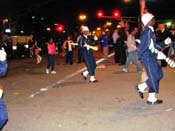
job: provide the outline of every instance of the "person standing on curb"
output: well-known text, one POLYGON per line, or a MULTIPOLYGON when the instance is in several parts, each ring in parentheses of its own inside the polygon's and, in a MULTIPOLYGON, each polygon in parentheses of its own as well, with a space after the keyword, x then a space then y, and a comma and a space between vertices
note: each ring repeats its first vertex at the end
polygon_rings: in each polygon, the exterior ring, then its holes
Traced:
POLYGON ((102 32, 101 44, 102 44, 103 53, 105 60, 106 64, 108 61, 109 47, 108 48, 109 42, 109 40, 107 35, 106 32, 102 32))
POLYGON ((51 68, 51 74, 56 74, 56 71, 54 70, 55 64, 55 55, 57 54, 56 50, 56 46, 53 40, 53 38, 50 38, 49 42, 47 44, 48 55, 47 56, 48 64, 46 70, 46 74, 49 74, 50 66, 51 68))
POLYGON ((73 63, 73 48, 74 50, 75 46, 70 44, 73 43, 73 39, 72 41, 71 36, 67 36, 67 39, 64 41, 63 46, 64 51, 65 49, 66 55, 66 64, 68 64, 72 65, 73 63))
POLYGON ((41 50, 41 49, 38 45, 38 41, 35 41, 33 46, 34 52, 36 59, 36 64, 39 64, 42 60, 42 58, 40 54, 41 50))
POLYGON ((114 61, 115 63, 119 63, 119 57, 120 55, 119 56, 120 50, 119 52, 120 47, 118 43, 118 41, 119 37, 120 37, 118 33, 120 31, 117 29, 115 29, 112 36, 114 48, 115 55, 114 56, 114 61))

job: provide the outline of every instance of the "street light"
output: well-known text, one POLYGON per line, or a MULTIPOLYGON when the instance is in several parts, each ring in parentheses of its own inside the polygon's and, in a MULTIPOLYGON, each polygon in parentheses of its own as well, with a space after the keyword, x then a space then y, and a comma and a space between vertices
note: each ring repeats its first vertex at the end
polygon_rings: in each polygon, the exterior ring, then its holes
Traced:
POLYGON ((80 14, 79 17, 80 22, 81 21, 85 21, 87 18, 88 17, 84 14, 80 14))
POLYGON ((110 22, 106 22, 107 27, 108 26, 111 26, 113 24, 110 22))
POLYGON ((52 30, 50 29, 52 28, 48 27, 45 29, 49 32, 52 30))

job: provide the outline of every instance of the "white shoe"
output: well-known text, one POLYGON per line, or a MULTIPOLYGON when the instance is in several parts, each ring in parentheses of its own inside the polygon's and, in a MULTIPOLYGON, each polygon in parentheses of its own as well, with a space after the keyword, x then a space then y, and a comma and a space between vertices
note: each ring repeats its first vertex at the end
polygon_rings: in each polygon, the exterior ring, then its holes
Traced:
POLYGON ((0 100, 2 98, 3 94, 3 90, 1 88, 0 90, 0 100))
POLYGON ((36 64, 39 64, 40 62, 41 61, 37 61, 36 64))
POLYGON ((42 57, 39 58, 41 63, 42 60, 42 57))
POLYGON ((129 71, 125 68, 123 68, 122 71, 127 73, 129 71))
POLYGON ((56 71, 51 71, 51 74, 56 74, 56 71))
POLYGON ((49 74, 49 69, 46 69, 46 74, 49 74))

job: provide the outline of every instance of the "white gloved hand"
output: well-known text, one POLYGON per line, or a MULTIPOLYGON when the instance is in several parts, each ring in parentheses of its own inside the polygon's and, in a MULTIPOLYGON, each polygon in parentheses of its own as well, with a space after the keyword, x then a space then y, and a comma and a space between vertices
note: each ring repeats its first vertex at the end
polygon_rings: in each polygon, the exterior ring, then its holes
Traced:
POLYGON ((135 40, 135 41, 140 44, 142 42, 138 39, 135 40))
POLYGON ((90 49, 89 46, 90 45, 85 44, 84 46, 84 48, 85 46, 88 51, 90 49))
POLYGON ((152 38, 149 46, 149 50, 153 53, 154 53, 156 49, 155 50, 153 39, 152 41, 152 38))
POLYGON ((3 90, 1 88, 0 90, 0 99, 1 99, 3 94, 3 90))
POLYGON ((170 37, 167 37, 164 41, 165 45, 167 45, 171 43, 172 43, 172 41, 170 37))
POLYGON ((98 37, 96 36, 94 36, 94 40, 97 41, 98 39, 98 37))
POLYGON ((5 61, 7 57, 7 55, 5 51, 4 50, 0 50, 0 61, 5 61))
POLYGON ((164 53, 160 52, 158 52, 157 59, 160 60, 166 59, 166 55, 164 53))
POLYGON ((127 44, 127 41, 124 41, 125 44, 127 44))

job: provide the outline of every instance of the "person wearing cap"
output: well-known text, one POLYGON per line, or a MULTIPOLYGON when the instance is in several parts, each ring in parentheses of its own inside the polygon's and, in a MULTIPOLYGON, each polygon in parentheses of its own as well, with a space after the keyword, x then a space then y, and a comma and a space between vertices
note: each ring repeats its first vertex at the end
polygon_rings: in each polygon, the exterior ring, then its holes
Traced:
POLYGON ((89 46, 86 45, 94 45, 96 42, 97 38, 95 37, 94 36, 94 40, 92 40, 88 37, 89 33, 89 28, 87 26, 83 26, 81 30, 82 33, 80 38, 79 39, 78 43, 78 47, 81 51, 81 53, 83 57, 85 64, 87 68, 88 69, 83 72, 82 73, 83 78, 86 80, 87 80, 87 77, 89 74, 90 78, 89 82, 94 83, 94 82, 98 82, 95 78, 94 74, 95 75, 96 64, 95 59, 93 55, 93 50, 87 47, 89 46))
POLYGON ((163 44, 167 44, 171 43, 170 40, 165 41, 161 43, 156 43, 155 35, 153 26, 155 22, 154 17, 154 15, 150 13, 145 13, 141 18, 141 20, 143 24, 143 31, 141 32, 139 48, 139 52, 138 53, 142 63, 143 63, 144 69, 148 77, 146 81, 137 85, 136 87, 137 91, 142 99, 144 98, 144 95, 143 95, 146 89, 148 88, 149 96, 148 94, 147 104, 153 105, 155 104, 159 104, 163 103, 163 100, 160 100, 156 98, 156 94, 159 93, 159 85, 160 81, 163 77, 163 73, 162 69, 157 60, 157 58, 161 59, 165 59, 166 57, 163 53, 159 51, 165 45, 163 44))

